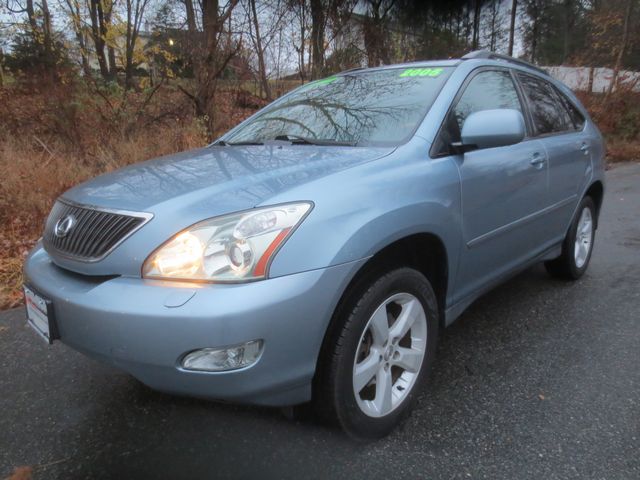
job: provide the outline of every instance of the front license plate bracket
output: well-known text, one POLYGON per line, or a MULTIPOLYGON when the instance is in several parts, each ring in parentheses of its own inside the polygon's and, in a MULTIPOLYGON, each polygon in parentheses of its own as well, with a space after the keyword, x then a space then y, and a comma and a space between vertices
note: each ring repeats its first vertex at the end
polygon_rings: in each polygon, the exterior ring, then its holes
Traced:
POLYGON ((47 343, 52 344, 54 340, 59 339, 59 335, 55 318, 53 304, 52 302, 40 294, 33 288, 29 285, 25 284, 23 287, 25 299, 25 305, 27 313, 27 322, 47 343))

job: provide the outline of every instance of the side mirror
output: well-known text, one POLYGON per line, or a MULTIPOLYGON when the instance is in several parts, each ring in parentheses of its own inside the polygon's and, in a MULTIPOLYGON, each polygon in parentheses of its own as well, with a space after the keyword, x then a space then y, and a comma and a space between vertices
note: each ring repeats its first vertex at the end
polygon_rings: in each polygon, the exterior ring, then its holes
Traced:
POLYGON ((462 141, 458 144, 454 144, 453 147, 464 152, 475 148, 479 149, 492 148, 511 145, 518 143, 524 139, 525 135, 525 122, 523 116, 519 111, 512 109, 495 109, 475 112, 468 116, 463 125, 461 133, 461 137, 462 141))

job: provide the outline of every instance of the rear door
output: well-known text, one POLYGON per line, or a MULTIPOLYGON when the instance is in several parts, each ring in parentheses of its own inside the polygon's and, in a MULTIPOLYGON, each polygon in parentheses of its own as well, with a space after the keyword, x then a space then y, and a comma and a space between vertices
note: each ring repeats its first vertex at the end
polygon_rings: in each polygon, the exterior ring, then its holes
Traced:
POLYGON ((517 77, 526 97, 529 106, 535 137, 543 142, 549 161, 549 185, 547 221, 544 228, 545 241, 560 241, 564 236, 578 201, 578 196, 590 172, 590 141, 582 132, 585 120, 578 110, 549 82, 536 76, 518 72, 517 77))
POLYGON ((449 145, 460 140, 460 132, 465 119, 472 113, 484 110, 505 108, 519 110, 526 116, 522 100, 511 73, 508 69, 490 67, 474 71, 466 81, 446 118, 437 138, 432 153, 438 156, 450 155, 458 166, 461 183, 462 209, 461 216, 464 238, 453 301, 457 302, 481 288, 486 284, 530 258, 543 241, 536 220, 546 206, 547 184, 547 165, 545 149, 539 140, 530 138, 511 146, 485 149, 468 152, 463 155, 451 153, 449 145))

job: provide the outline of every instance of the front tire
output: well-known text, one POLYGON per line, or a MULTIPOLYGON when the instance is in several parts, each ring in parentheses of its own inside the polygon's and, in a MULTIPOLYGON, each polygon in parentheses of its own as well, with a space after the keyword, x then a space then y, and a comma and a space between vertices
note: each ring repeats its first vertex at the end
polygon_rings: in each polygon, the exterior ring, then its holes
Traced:
POLYGON ((563 243, 561 256, 556 259, 545 262, 546 269, 550 275, 569 280, 577 280, 585 273, 588 267, 592 252, 595 238, 596 222, 596 210, 595 205, 591 197, 586 196, 582 200, 577 210, 577 214, 568 231, 563 243))
POLYGON ((329 336, 321 357, 320 373, 314 399, 317 407, 351 436, 358 439, 375 439, 386 435, 406 417, 425 381, 434 358, 438 332, 438 311, 436 297, 428 280, 419 272, 410 268, 399 268, 361 286, 339 310, 336 318, 337 326, 329 336))

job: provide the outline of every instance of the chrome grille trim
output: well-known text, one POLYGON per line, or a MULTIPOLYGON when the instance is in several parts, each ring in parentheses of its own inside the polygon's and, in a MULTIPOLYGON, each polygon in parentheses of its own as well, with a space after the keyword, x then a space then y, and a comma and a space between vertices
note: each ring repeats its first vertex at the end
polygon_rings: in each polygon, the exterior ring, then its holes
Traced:
POLYGON ((58 199, 54 205, 47 219, 43 239, 43 243, 46 251, 56 256, 84 262, 96 262, 103 259, 125 240, 153 218, 153 214, 145 212, 138 212, 100 207, 92 205, 79 204, 65 199, 58 199), (74 227, 67 236, 59 237, 54 233, 56 222, 68 215, 73 215, 76 221, 74 227))

